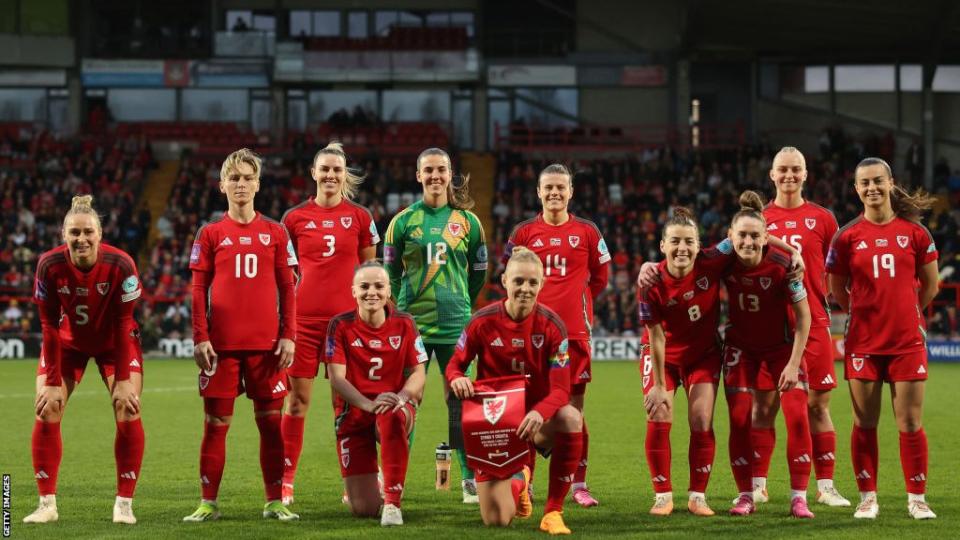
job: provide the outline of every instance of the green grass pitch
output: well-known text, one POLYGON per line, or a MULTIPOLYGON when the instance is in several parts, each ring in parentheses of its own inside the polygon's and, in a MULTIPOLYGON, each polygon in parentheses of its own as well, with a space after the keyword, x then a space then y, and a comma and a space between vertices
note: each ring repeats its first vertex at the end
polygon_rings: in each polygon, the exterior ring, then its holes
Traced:
MULTIPOLYGON (((36 490, 31 468, 30 447, 35 361, 0 361, 0 406, 3 412, 3 435, 0 439, 0 472, 11 475, 12 534, 14 538, 264 538, 280 536, 342 538, 534 537, 546 491, 545 465, 538 468, 535 517, 498 532, 482 529, 477 508, 461 504, 458 491, 438 492, 433 489, 433 448, 445 438, 446 416, 441 404, 439 377, 435 367, 431 370, 408 475, 403 509, 406 526, 382 531, 378 521, 354 519, 340 502, 341 486, 334 447, 328 385, 318 380, 301 460, 294 510, 301 514, 301 522, 284 524, 260 518, 263 501, 255 427, 249 402, 241 397, 228 441, 228 458, 220 495, 222 520, 210 524, 184 524, 180 519, 194 510, 199 500, 198 454, 202 425, 202 407, 196 391, 196 369, 190 360, 148 360, 143 398, 146 453, 134 507, 139 523, 131 528, 110 522, 115 486, 113 451, 114 426, 108 396, 92 365, 69 406, 63 427, 64 455, 58 491, 59 524, 25 526, 20 520, 36 506, 36 490)), ((960 501, 955 488, 960 429, 952 394, 960 385, 960 365, 932 364, 924 417, 930 443, 928 498, 939 519, 920 523, 907 517, 903 479, 899 464, 898 439, 887 394, 880 429, 880 518, 870 523, 852 519, 852 510, 811 505, 818 517, 810 522, 788 518, 787 472, 784 460, 785 436, 781 427, 769 485, 772 500, 751 517, 735 519, 724 515, 735 490, 727 459, 725 406, 721 398, 716 410, 717 456, 707 497, 719 516, 707 519, 691 517, 685 510, 687 428, 685 398, 677 398, 673 471, 677 511, 670 518, 654 518, 646 513, 653 499, 643 452, 644 420, 639 377, 633 361, 595 364, 594 381, 588 389, 586 414, 591 434, 589 483, 602 506, 588 510, 569 503, 564 518, 577 537, 628 537, 685 538, 698 537, 753 538, 949 538, 956 532, 960 501)), ((837 485, 850 500, 858 498, 849 459, 850 405, 844 385, 834 394, 833 417, 838 429, 837 485)))

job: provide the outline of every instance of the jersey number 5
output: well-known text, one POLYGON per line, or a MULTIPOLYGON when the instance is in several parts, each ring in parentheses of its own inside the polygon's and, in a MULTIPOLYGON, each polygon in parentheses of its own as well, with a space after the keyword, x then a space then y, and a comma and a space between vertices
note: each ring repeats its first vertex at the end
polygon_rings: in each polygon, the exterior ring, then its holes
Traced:
POLYGON ((76 325, 85 325, 89 322, 88 307, 89 306, 81 304, 76 306, 75 310, 76 318, 76 325))

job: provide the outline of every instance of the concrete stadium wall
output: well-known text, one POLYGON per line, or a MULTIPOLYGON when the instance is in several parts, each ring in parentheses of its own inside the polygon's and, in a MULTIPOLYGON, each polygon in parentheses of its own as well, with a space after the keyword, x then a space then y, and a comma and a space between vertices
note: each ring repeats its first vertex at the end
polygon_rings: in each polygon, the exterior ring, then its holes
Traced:
POLYGON ((605 125, 631 125, 650 124, 663 125, 671 122, 669 90, 664 88, 580 88, 579 113, 583 121, 605 125))
POLYGON ((587 21, 588 24, 581 23, 577 25, 577 50, 581 52, 637 51, 619 40, 611 38, 605 31, 626 37, 640 48, 651 51, 665 51, 675 49, 681 44, 682 30, 685 23, 686 13, 685 2, 677 2, 669 0, 638 0, 627 2, 616 0, 578 0, 577 5, 577 21, 587 21))

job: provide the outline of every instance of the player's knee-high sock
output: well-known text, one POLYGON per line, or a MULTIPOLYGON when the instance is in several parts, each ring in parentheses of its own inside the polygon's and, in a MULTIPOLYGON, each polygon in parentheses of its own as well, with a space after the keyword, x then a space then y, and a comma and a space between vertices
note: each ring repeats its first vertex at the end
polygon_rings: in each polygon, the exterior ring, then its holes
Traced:
POLYGON ((781 402, 787 430, 787 455, 791 489, 797 492, 801 491, 805 492, 808 486, 812 463, 812 446, 807 408, 807 394, 803 390, 795 389, 781 394, 781 402))
POLYGON ((925 493, 926 477, 928 466, 928 447, 926 433, 922 428, 915 432, 900 432, 899 436, 900 442, 900 452, 902 468, 908 493, 921 495, 925 493))
POLYGON ((216 500, 225 464, 226 453, 225 449, 226 437, 230 424, 214 424, 206 421, 200 453, 200 469, 202 496, 203 500, 216 500))
POLYGON ((645 442, 645 451, 655 493, 667 493, 672 492, 671 473, 671 452, 670 439, 671 423, 663 422, 648 421, 645 442))
POLYGON ((32 460, 39 493, 40 496, 56 494, 58 472, 62 457, 62 442, 60 426, 60 422, 44 422, 36 419, 31 440, 32 460))
POLYGON ((851 442, 852 464, 856 477, 859 492, 875 492, 877 488, 878 458, 877 428, 867 429, 854 425, 852 433, 851 442))
POLYGON ((706 491, 715 455, 716 445, 714 431, 691 431, 688 456, 690 471, 689 492, 705 493, 706 491))
POLYGON ((548 495, 544 513, 555 511, 562 511, 564 500, 569 492, 582 451, 582 435, 579 431, 574 433, 555 433, 553 450, 550 458, 549 473, 548 495))
POLYGON ((811 437, 813 450, 815 476, 817 480, 832 480, 834 476, 836 443, 836 435, 835 431, 826 431, 828 432, 813 433, 811 437))
POLYGON ((512 496, 515 506, 519 506, 519 500, 524 486, 523 471, 516 473, 511 477, 511 492, 512 496))
POLYGON ((586 422, 584 418, 582 426, 582 446, 583 450, 578 465, 574 480, 574 486, 584 486, 586 483, 585 477, 586 478, 588 459, 589 436, 586 422))
POLYGON ((462 479, 470 479, 474 478, 474 473, 468 466, 463 443, 462 426, 462 402, 451 394, 447 400, 448 422, 448 435, 450 442, 450 446, 454 449, 458 459, 462 479))
POLYGON ((284 455, 284 464, 283 483, 292 485, 294 482, 298 461, 302 451, 305 421, 305 417, 284 414, 282 418, 281 429, 283 437, 284 455))
POLYGON ((384 487, 384 503, 400 506, 409 457, 409 449, 406 430, 405 431, 406 417, 402 411, 395 411, 390 413, 377 415, 376 424, 380 436, 381 452, 381 459, 384 487))
POLYGON ((752 493, 752 469, 753 453, 751 439, 751 421, 752 395, 748 392, 731 392, 726 394, 728 405, 730 428, 728 446, 733 474, 739 493, 752 493))
POLYGON ((145 443, 145 437, 141 418, 130 421, 120 421, 116 423, 117 428, 115 440, 115 456, 117 472, 117 497, 133 498, 140 473, 145 443))
POLYGON ((751 428, 751 442, 754 454, 753 455, 752 475, 756 478, 767 478, 771 459, 776 443, 776 432, 774 428, 751 428))
POLYGON ((270 501, 281 499, 282 491, 282 480, 284 469, 284 450, 281 426, 281 414, 267 414, 256 418, 256 422, 260 435, 260 459, 266 499, 270 501))

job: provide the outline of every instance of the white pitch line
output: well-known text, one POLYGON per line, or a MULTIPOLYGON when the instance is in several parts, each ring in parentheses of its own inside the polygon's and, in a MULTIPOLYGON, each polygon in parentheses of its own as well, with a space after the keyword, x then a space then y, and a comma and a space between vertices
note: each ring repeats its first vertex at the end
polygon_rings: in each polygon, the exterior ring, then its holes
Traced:
MULTIPOLYGON (((189 387, 144 388, 143 393, 168 393, 190 391, 197 391, 197 386, 191 386, 189 387)), ((77 396, 84 396, 103 395, 107 393, 105 387, 98 391, 89 390, 75 391, 70 398, 77 396)), ((18 393, 16 394, 0 394, 0 399, 4 399, 8 398, 15 399, 33 398, 37 395, 34 393, 18 393)))

